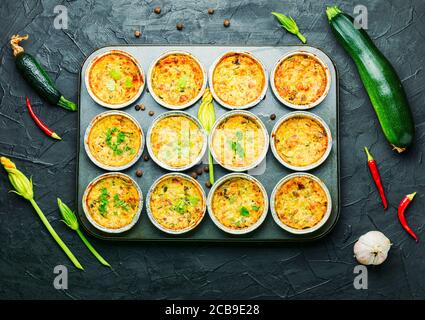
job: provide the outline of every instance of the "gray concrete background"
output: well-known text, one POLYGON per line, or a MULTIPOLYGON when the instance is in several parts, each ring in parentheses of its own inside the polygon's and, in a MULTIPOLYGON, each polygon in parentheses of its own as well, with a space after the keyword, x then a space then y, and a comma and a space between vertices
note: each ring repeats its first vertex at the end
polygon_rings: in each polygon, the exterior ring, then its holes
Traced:
MULTIPOLYGON (((136 1, 66 1, 61 3, 68 8, 69 21, 68 30, 55 30, 53 26, 55 1, 7 1, 0 3, 1 66, 0 71, 0 154, 10 156, 25 173, 33 175, 37 200, 54 227, 86 267, 84 273, 75 269, 48 234, 28 203, 8 191, 11 187, 3 170, 0 175, 0 298, 51 298, 55 299, 118 298, 307 298, 344 299, 351 298, 402 299, 425 298, 425 252, 423 243, 416 244, 399 225, 396 214, 397 204, 404 194, 419 191, 408 212, 408 221, 422 238, 425 220, 424 205, 425 170, 422 162, 425 132, 424 94, 425 26, 425 3, 419 0, 405 1, 368 1, 369 33, 399 73, 410 101, 416 124, 416 143, 407 154, 397 155, 391 151, 382 134, 372 108, 352 62, 336 42, 329 28, 325 14, 327 2, 319 1, 136 1), (56 196, 71 204, 75 198, 77 114, 46 104, 24 82, 15 68, 8 41, 13 33, 29 33, 31 37, 24 45, 26 50, 36 56, 68 98, 77 99, 79 68, 85 57, 98 47, 113 44, 171 43, 192 44, 247 44, 251 45, 298 44, 297 38, 283 31, 269 13, 275 10, 294 16, 311 45, 320 47, 334 59, 340 72, 340 127, 342 208, 340 220, 332 233, 323 240, 311 244, 270 246, 184 245, 112 243, 89 239, 114 267, 113 271, 100 266, 75 235, 60 221, 56 205, 56 196), (374 229, 383 231, 393 243, 388 260, 382 266, 369 268, 369 289, 360 291, 353 289, 353 269, 356 264, 352 250, 353 244, 361 234, 374 229), (369 175, 362 148, 368 144, 378 162, 391 207, 383 213, 378 195, 369 175), (63 142, 56 143, 43 135, 28 116, 24 103, 25 94, 29 95, 39 116, 62 136, 63 142), (59 292, 53 288, 53 267, 59 264, 69 266, 69 290, 59 292), (176 22, 182 22, 186 27, 181 32, 175 29, 176 22), (159 16, 152 12, 156 5, 161 5, 162 12, 159 16), (231 18, 231 27, 223 28, 224 18, 231 18), (215 7, 215 15, 207 15, 207 7, 215 7), (136 28, 143 34, 138 40, 133 35, 136 28)), ((352 13, 355 1, 335 1, 346 11, 352 13)))

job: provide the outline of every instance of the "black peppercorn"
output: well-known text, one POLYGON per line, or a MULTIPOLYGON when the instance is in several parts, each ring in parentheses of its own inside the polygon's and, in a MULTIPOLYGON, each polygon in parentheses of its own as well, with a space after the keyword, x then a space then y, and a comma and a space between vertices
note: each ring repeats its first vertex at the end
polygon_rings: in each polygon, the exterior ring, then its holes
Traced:
POLYGON ((134 32, 134 36, 137 38, 139 38, 141 36, 141 32, 137 30, 137 31, 134 32))
POLYGON ((224 27, 226 27, 226 28, 230 26, 230 20, 229 19, 225 19, 223 23, 224 27))
POLYGON ((212 15, 212 13, 213 15, 215 11, 214 8, 208 8, 208 14, 212 15))
POLYGON ((144 172, 140 169, 136 170, 136 176, 138 177, 142 177, 143 173, 144 172))
POLYGON ((142 108, 140 106, 138 103, 135 107, 135 110, 138 111, 142 108))
POLYGON ((161 7, 158 6, 154 8, 154 13, 159 14, 161 13, 161 7))
POLYGON ((181 30, 185 27, 184 26, 183 24, 179 22, 179 23, 176 24, 176 26, 177 30, 181 30))
POLYGON ((149 160, 149 156, 148 155, 144 155, 143 159, 144 157, 144 161, 148 161, 149 160))
POLYGON ((204 172, 208 173, 209 171, 209 166, 206 166, 203 168, 204 172))
POLYGON ((207 188, 211 188, 212 186, 211 182, 209 181, 208 180, 205 184, 205 185, 207 188))
POLYGON ((197 179, 197 175, 198 176, 196 172, 191 172, 190 176, 195 179, 197 179))
POLYGON ((154 115, 154 111, 149 111, 149 116, 153 116, 154 115))
POLYGON ((273 120, 277 119, 276 118, 276 113, 275 115, 274 113, 270 115, 270 119, 273 120))
POLYGON ((202 175, 203 171, 203 170, 201 167, 196 170, 197 175, 202 175))

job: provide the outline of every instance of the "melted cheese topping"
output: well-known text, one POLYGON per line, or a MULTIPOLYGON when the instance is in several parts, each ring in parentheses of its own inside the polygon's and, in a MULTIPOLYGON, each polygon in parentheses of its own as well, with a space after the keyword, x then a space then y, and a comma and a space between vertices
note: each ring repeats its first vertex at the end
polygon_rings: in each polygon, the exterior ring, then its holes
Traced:
POLYGON ((151 133, 150 140, 152 150, 157 159, 169 166, 176 168, 185 166, 193 163, 200 154, 202 150, 204 142, 204 136, 201 130, 193 120, 183 116, 169 116, 157 121, 151 133))
POLYGON ((139 208, 139 195, 138 191, 131 180, 127 178, 119 176, 107 176, 91 186, 86 199, 86 205, 90 215, 99 225, 109 229, 118 229, 129 225, 132 221, 139 208))
POLYGON ((274 141, 276 150, 280 157, 287 163, 294 166, 301 167, 307 166, 315 163, 320 160, 327 150, 328 144, 328 138, 325 128, 318 122, 310 118, 304 117, 294 117, 285 121, 280 125, 275 134, 274 141))
POLYGON ((204 75, 202 70, 197 61, 188 55, 182 54, 171 54, 159 60, 154 66, 151 77, 151 84, 155 95, 168 104, 175 106, 180 106, 185 104, 197 97, 204 83, 204 75))
POLYGON ((91 66, 89 73, 89 81, 90 89, 97 98, 106 103, 114 105, 124 103, 134 98, 145 81, 137 65, 126 55, 116 52, 112 52, 101 57, 91 66))
POLYGON ((290 227, 297 229, 304 229, 313 227, 321 221, 327 211, 328 203, 326 194, 322 187, 314 180, 308 177, 294 177, 282 185, 277 192, 275 198, 275 210, 281 222, 290 227))
POLYGON ((264 212, 265 206, 263 193, 259 186, 253 181, 243 178, 232 178, 222 184, 216 189, 212 198, 212 210, 214 215, 220 223, 226 227, 233 229, 244 229, 256 223, 260 218, 264 212))
POLYGON ((105 165, 116 167, 125 165, 129 163, 135 158, 141 147, 141 133, 139 127, 131 120, 125 116, 117 115, 110 115, 101 118, 94 123, 89 133, 87 142, 91 154, 96 160, 105 165))
POLYGON ((247 105, 260 97, 265 85, 265 76, 263 68, 258 62, 248 55, 237 53, 232 53, 223 57, 214 70, 212 78, 212 85, 215 92, 222 101, 232 106, 239 107, 247 105))
POLYGON ((175 176, 165 178, 158 183, 151 194, 150 203, 151 212, 155 220, 163 227, 170 230, 179 230, 190 229, 197 225, 204 215, 205 209, 205 202, 201 190, 194 182, 184 178, 175 176))
POLYGON ((235 115, 227 118, 217 126, 213 133, 212 146, 213 149, 218 161, 222 164, 232 167, 244 167, 249 166, 258 160, 258 159, 264 151, 265 145, 265 140, 264 133, 262 129, 255 119, 244 115, 235 115))
POLYGON ((326 88, 328 79, 324 68, 316 59, 307 55, 299 54, 290 57, 281 62, 275 72, 274 79, 274 83, 278 93, 284 100, 296 105, 305 105, 313 103, 323 95, 326 88))

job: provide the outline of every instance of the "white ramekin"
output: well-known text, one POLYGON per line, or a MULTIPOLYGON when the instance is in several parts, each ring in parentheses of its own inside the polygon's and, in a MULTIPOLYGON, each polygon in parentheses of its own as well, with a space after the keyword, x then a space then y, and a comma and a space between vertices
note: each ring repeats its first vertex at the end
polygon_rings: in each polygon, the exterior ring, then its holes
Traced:
POLYGON ((272 216, 277 225, 278 225, 284 230, 293 234, 297 234, 298 235, 311 233, 319 229, 326 223, 330 216, 332 209, 332 201, 329 190, 326 186, 320 179, 313 175, 308 173, 293 173, 286 176, 280 180, 274 188, 271 195, 270 200, 270 204, 272 216), (315 181, 321 186, 325 193, 327 198, 327 210, 321 221, 314 226, 310 228, 304 229, 296 229, 286 225, 279 218, 275 209, 275 200, 276 194, 278 190, 282 185, 290 180, 296 177, 307 177, 312 179, 315 181))
POLYGON ((257 166, 263 161, 267 154, 269 142, 269 137, 267 129, 264 124, 258 116, 248 111, 242 110, 234 110, 225 113, 220 117, 216 121, 211 129, 211 132, 208 137, 208 146, 211 153, 215 161, 225 168, 231 171, 240 172, 250 170, 257 166), (214 134, 219 125, 226 119, 236 115, 240 115, 248 117, 254 120, 259 126, 263 132, 264 140, 264 150, 255 162, 248 166, 242 167, 233 167, 219 161, 220 160, 216 154, 213 148, 213 140, 214 134))
POLYGON ((296 50, 298 51, 293 51, 286 54, 281 57, 276 63, 271 71, 270 76, 270 84, 273 92, 276 98, 283 104, 291 108, 298 110, 305 110, 310 109, 316 106, 322 102, 327 96, 330 89, 331 83, 331 76, 329 68, 325 62, 314 53, 300 50, 296 50), (309 104, 304 105, 300 105, 294 104, 286 100, 280 96, 276 88, 275 83, 275 73, 279 65, 285 60, 290 57, 296 55, 306 55, 311 57, 315 59, 324 69, 326 74, 327 80, 327 84, 325 90, 320 98, 313 102, 309 104))
POLYGON ((264 187, 258 180, 251 176, 247 174, 243 173, 231 173, 222 177, 215 182, 210 190, 208 195, 207 202, 208 212, 210 217, 216 226, 223 231, 227 233, 237 235, 246 234, 253 231, 259 227, 264 221, 267 215, 268 209, 268 198, 267 193, 264 187), (216 190, 220 185, 233 178, 243 178, 252 181, 258 185, 261 190, 263 194, 264 204, 264 209, 262 214, 260 218, 252 225, 244 229, 232 229, 225 226, 216 218, 213 212, 212 207, 212 202, 213 196, 216 190))
POLYGON ((102 53, 94 57, 90 62, 86 69, 85 74, 85 84, 88 92, 90 96, 95 102, 104 107, 111 109, 121 109, 135 102, 139 98, 143 91, 145 86, 146 81, 143 69, 139 62, 138 62, 136 58, 127 52, 120 50, 113 49, 102 53), (89 74, 92 67, 97 60, 106 55, 111 54, 115 54, 113 53, 121 54, 131 59, 135 64, 138 68, 140 73, 143 80, 143 83, 134 97, 126 102, 119 104, 110 104, 101 100, 92 92, 89 81, 89 74))
POLYGON ((278 120, 274 126, 271 133, 270 138, 270 147, 275 158, 284 166, 289 169, 296 171, 307 171, 315 168, 321 165, 328 157, 331 151, 332 147, 332 135, 330 130, 328 126, 322 118, 310 112, 297 111, 289 113, 278 120), (277 131, 282 123, 289 119, 296 117, 302 117, 309 118, 316 121, 321 125, 322 125, 326 132, 328 140, 327 148, 325 152, 319 160, 307 166, 302 167, 300 166, 294 166, 286 162, 281 158, 276 149, 275 144, 275 136, 277 131))
POLYGON ((205 90, 207 83, 207 75, 205 69, 203 65, 197 57, 190 53, 185 51, 177 50, 169 51, 162 54, 156 59, 151 63, 148 73, 147 83, 149 91, 155 101, 159 104, 166 108, 174 110, 181 110, 186 108, 192 105, 198 101, 202 96, 205 90), (151 80, 153 70, 156 65, 159 61, 167 56, 173 54, 184 55, 188 56, 197 62, 200 67, 203 74, 203 84, 197 96, 183 105, 177 105, 179 106, 169 104, 165 102, 156 95, 152 87, 152 78, 151 80))
POLYGON ((83 195, 82 200, 82 206, 86 217, 91 224, 97 229, 103 232, 112 234, 116 234, 124 232, 129 230, 136 224, 140 217, 141 212, 143 207, 143 195, 141 190, 137 183, 129 176, 125 174, 117 172, 108 172, 110 173, 105 173, 97 177, 90 182, 86 188, 83 195), (99 181, 103 179, 111 176, 115 176, 122 177, 131 181, 137 190, 139 195, 139 207, 130 224, 118 229, 113 229, 107 228, 98 224, 91 216, 87 207, 86 200, 89 192, 94 185, 99 181))
POLYGON ((146 139, 147 141, 147 149, 149 154, 153 161, 161 167, 167 170, 172 171, 183 171, 188 169, 200 163, 201 162, 207 148, 207 136, 201 124, 198 119, 186 112, 182 111, 169 111, 162 114, 155 118, 148 130, 146 139), (165 118, 172 116, 182 116, 187 118, 193 121, 197 125, 201 132, 203 136, 203 145, 200 153, 196 159, 191 163, 185 166, 179 167, 172 167, 161 161, 156 157, 152 149, 151 144, 151 137, 152 131, 156 124, 161 120, 165 118))
POLYGON ((183 234, 188 232, 196 228, 200 224, 203 219, 205 215, 206 207, 206 202, 207 204, 205 193, 201 185, 193 178, 185 174, 176 172, 174 173, 169 173, 162 176, 155 181, 149 189, 146 198, 146 208, 148 216, 153 225, 163 232, 174 235, 183 234), (202 216, 195 225, 191 226, 191 227, 179 230, 174 230, 168 229, 163 226, 159 223, 157 221, 153 215, 150 204, 150 200, 153 192, 158 184, 165 179, 170 177, 177 177, 185 179, 195 184, 199 189, 201 191, 203 204, 203 212, 202 216))
POLYGON ((262 100, 263 100, 266 94, 268 86, 268 76, 265 68, 262 62, 251 53, 247 51, 228 51, 217 58, 214 62, 209 69, 208 76, 209 87, 214 99, 221 105, 226 108, 231 110, 235 109, 239 110, 246 109, 253 107, 258 104, 262 100), (264 77, 264 87, 262 91, 259 96, 253 101, 245 105, 241 106, 235 106, 228 104, 220 99, 216 93, 214 89, 213 82, 213 76, 215 68, 222 59, 231 54, 237 54, 246 55, 253 59, 260 65, 263 71, 264 77))
POLYGON ((130 167, 136 163, 142 155, 144 148, 144 143, 145 141, 143 131, 138 121, 134 117, 127 113, 122 111, 114 110, 116 111, 107 111, 97 115, 92 119, 85 132, 84 139, 84 145, 86 153, 92 162, 99 167, 105 170, 112 171, 121 171, 126 169, 130 167), (125 117, 133 122, 137 127, 140 131, 140 147, 136 155, 131 162, 125 165, 121 166, 112 166, 106 165, 100 162, 91 154, 90 149, 88 145, 88 140, 90 132, 95 123, 101 119, 113 115, 117 115, 125 117))

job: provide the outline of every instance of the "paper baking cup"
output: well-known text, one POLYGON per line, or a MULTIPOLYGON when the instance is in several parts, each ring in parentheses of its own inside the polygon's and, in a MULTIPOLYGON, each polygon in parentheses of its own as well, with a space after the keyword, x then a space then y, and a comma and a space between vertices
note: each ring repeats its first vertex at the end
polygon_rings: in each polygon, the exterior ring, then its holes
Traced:
POLYGON ((231 173, 222 177, 214 183, 208 195, 207 204, 209 215, 212 220, 217 227, 223 231, 227 233, 237 235, 246 234, 251 232, 258 228, 264 221, 267 215, 268 209, 268 198, 267 193, 264 187, 258 180, 251 176, 247 174, 243 173, 231 173), (260 218, 252 225, 246 228, 242 229, 232 229, 225 226, 216 218, 213 212, 212 206, 212 202, 213 196, 217 188, 222 184, 229 180, 236 178, 241 178, 246 179, 252 181, 258 185, 262 192, 264 201, 264 209, 262 214, 260 218))
POLYGON ((197 57, 190 53, 185 51, 175 50, 173 51, 168 51, 164 53, 154 60, 150 66, 148 73, 147 85, 150 93, 155 101, 159 104, 166 108, 174 110, 181 110, 186 108, 192 105, 198 101, 202 96, 205 90, 207 83, 207 75, 205 69, 203 65, 197 57), (197 62, 201 69, 203 74, 203 83, 201 88, 197 96, 183 105, 172 105, 165 102, 157 96, 152 87, 152 78, 151 80, 153 70, 155 66, 159 61, 167 56, 173 54, 186 55, 188 56, 197 62))
POLYGON ((97 115, 92 120, 87 128, 85 132, 84 139, 84 146, 86 153, 92 162, 99 167, 105 170, 112 171, 121 171, 126 169, 132 166, 138 161, 141 156, 143 152, 145 139, 144 136, 143 131, 139 123, 134 117, 129 114, 125 112, 116 110, 117 111, 107 111, 97 115), (99 120, 112 115, 117 115, 125 117, 133 122, 137 127, 140 132, 140 147, 136 155, 133 160, 126 164, 121 166, 110 166, 102 163, 97 160, 92 154, 88 145, 88 140, 90 132, 92 128, 99 120))
POLYGON ((148 216, 153 225, 162 231, 169 234, 176 235, 186 233, 196 228, 200 224, 203 219, 205 215, 206 207, 206 198, 205 193, 202 187, 199 182, 194 179, 186 174, 178 173, 169 173, 162 176, 156 180, 150 188, 147 195, 146 200, 146 207, 148 216), (202 217, 198 220, 196 224, 188 228, 183 229, 179 230, 174 230, 166 228, 159 223, 158 222, 153 215, 152 210, 150 205, 150 201, 152 194, 159 183, 165 179, 170 177, 179 177, 187 180, 195 184, 199 189, 201 191, 203 204, 203 212, 202 217))
POLYGON ((310 109, 316 106, 322 102, 326 97, 330 89, 331 81, 331 77, 330 73, 329 68, 325 62, 315 54, 307 51, 297 50, 286 54, 279 59, 274 66, 271 72, 270 77, 270 84, 273 92, 277 99, 283 104, 293 109, 301 110, 305 110, 310 109), (278 67, 283 61, 294 55, 305 55, 309 56, 313 58, 321 64, 325 71, 327 80, 327 84, 325 90, 320 98, 313 102, 309 104, 304 105, 300 105, 294 104, 286 100, 280 96, 276 88, 275 83, 275 74, 278 67))
POLYGON ((267 154, 269 142, 269 137, 268 132, 264 124, 258 116, 248 111, 242 110, 235 110, 227 112, 217 119, 213 126, 209 135, 208 140, 209 149, 215 161, 225 168, 231 171, 241 172, 249 170, 254 168, 260 164, 263 161, 267 154), (228 118, 236 115, 240 115, 248 117, 254 120, 259 126, 263 132, 264 140, 264 150, 255 162, 248 166, 242 167, 233 167, 225 163, 222 163, 216 154, 212 146, 213 139, 215 132, 220 124, 228 118))
POLYGON ((106 173, 99 176, 94 179, 89 183, 84 192, 82 199, 82 207, 86 217, 89 222, 97 229, 103 232, 112 234, 116 234, 124 232, 129 230, 136 224, 140 217, 141 212, 143 207, 143 195, 141 190, 137 183, 129 176, 125 174, 117 172, 109 172, 111 173, 106 173), (92 218, 87 207, 87 203, 86 202, 88 194, 92 187, 99 181, 108 177, 121 177, 130 180, 133 184, 137 190, 139 195, 139 200, 138 209, 132 220, 130 224, 118 229, 110 229, 100 225, 92 218))
POLYGON ((251 53, 247 51, 229 51, 219 56, 214 62, 209 69, 208 78, 210 90, 214 98, 219 104, 228 109, 235 109, 239 110, 246 109, 253 107, 258 104, 262 100, 263 100, 266 94, 267 90, 268 76, 266 72, 265 68, 261 61, 257 58, 251 53), (264 77, 264 87, 262 91, 258 97, 253 101, 245 105, 241 106, 234 106, 227 103, 221 100, 214 90, 213 81, 213 77, 214 71, 219 62, 225 57, 231 54, 236 54, 247 55, 258 63, 261 67, 263 71, 264 77))
POLYGON ((315 168, 321 165, 328 157, 331 151, 332 147, 332 137, 331 132, 328 126, 322 118, 310 112, 296 111, 297 112, 292 112, 280 118, 273 128, 270 137, 270 146, 273 154, 278 161, 284 166, 289 169, 296 171, 307 171, 315 168), (277 131, 282 124, 289 119, 293 118, 296 117, 302 117, 309 118, 317 122, 322 125, 326 132, 328 140, 327 148, 325 152, 319 160, 307 166, 294 166, 286 162, 279 154, 276 149, 275 142, 275 136, 277 131))
POLYGON ((293 234, 297 234, 298 235, 311 233, 321 228, 328 220, 330 216, 332 209, 332 201, 329 190, 323 182, 317 177, 311 174, 307 173, 294 173, 289 175, 288 175, 281 179, 274 188, 271 195, 270 200, 270 205, 273 219, 282 229, 293 234), (289 226, 283 223, 279 218, 277 213, 275 209, 275 197, 277 192, 282 185, 295 177, 307 177, 312 179, 320 185, 324 191, 327 197, 327 210, 321 221, 314 226, 310 228, 304 229, 296 229, 289 226))
POLYGON ((111 109, 120 109, 128 106, 133 103, 139 98, 143 91, 145 86, 146 80, 142 66, 139 63, 136 58, 129 53, 121 50, 110 50, 102 53, 94 57, 89 63, 86 69, 85 74, 85 84, 88 92, 90 96, 95 102, 104 107, 111 109), (123 103, 119 104, 110 104, 100 99, 92 92, 89 81, 89 77, 90 71, 95 62, 104 56, 110 54, 114 54, 112 53, 121 54, 131 59, 135 64, 138 68, 140 73, 143 80, 143 83, 134 97, 127 101, 123 103))
POLYGON ((164 113, 160 115, 154 120, 147 133, 147 149, 149 154, 153 161, 161 167, 167 170, 172 171, 183 171, 188 169, 200 163, 204 155, 207 148, 207 136, 201 124, 198 119, 186 112, 182 111, 170 111, 164 113), (180 167, 172 167, 158 159, 152 150, 151 139, 152 130, 159 121, 165 118, 172 116, 182 116, 187 118, 193 121, 198 127, 201 131, 203 136, 203 145, 200 153, 196 159, 188 165, 180 167))

